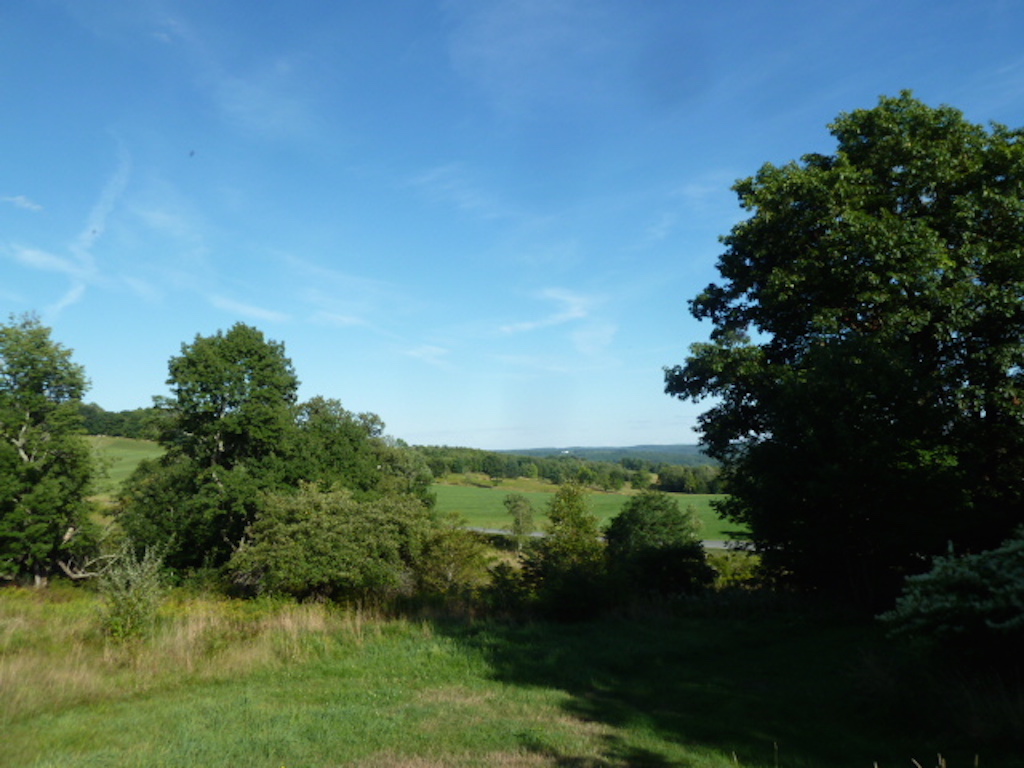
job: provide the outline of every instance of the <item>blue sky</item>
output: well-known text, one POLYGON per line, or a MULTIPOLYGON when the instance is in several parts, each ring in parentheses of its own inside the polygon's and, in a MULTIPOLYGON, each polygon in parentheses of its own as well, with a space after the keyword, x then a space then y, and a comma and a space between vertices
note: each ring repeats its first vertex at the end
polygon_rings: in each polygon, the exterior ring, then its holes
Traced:
POLYGON ((692 443, 700 407, 663 395, 662 366, 683 362, 690 344, 707 338, 708 328, 689 317, 686 302, 714 278, 720 237, 742 216, 730 186, 768 161, 781 163, 835 146, 825 127, 835 116, 908 88, 929 104, 951 103, 976 121, 1024 125, 1024 4, 999 0, 903 2, 589 0, 445 1, 23 0, 0 7, 0 139, 5 150, 0 179, 0 313, 36 312, 86 369, 93 385, 86 398, 112 411, 140 407, 166 391, 167 362, 185 343, 242 321, 285 343, 307 398, 319 394, 383 417, 389 433, 413 443, 497 448, 692 443))

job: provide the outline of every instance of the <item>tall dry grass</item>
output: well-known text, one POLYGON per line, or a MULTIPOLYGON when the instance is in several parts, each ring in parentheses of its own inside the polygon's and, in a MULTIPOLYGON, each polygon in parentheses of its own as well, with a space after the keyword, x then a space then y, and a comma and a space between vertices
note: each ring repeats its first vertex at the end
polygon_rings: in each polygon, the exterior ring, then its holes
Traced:
POLYGON ((0 725, 45 711, 52 712, 82 703, 118 699, 155 688, 176 686, 199 680, 227 679, 308 660, 327 653, 339 644, 359 644, 381 632, 382 623, 369 612, 318 605, 304 605, 275 601, 247 602, 172 594, 162 605, 156 625, 148 635, 122 643, 102 631, 102 601, 96 594, 79 589, 57 587, 46 590, 7 588, 0 591, 0 725))

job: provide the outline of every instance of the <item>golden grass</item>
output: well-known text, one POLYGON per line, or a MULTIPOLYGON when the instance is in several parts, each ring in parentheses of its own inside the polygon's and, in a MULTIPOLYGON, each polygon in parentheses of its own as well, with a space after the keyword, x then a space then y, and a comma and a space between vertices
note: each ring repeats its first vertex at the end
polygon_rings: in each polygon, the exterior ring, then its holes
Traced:
POLYGON ((88 702, 122 698, 128 694, 200 680, 215 680, 303 661, 324 653, 339 638, 355 644, 380 631, 380 624, 358 611, 340 611, 321 605, 261 602, 247 603, 209 598, 179 597, 169 600, 161 610, 159 623, 151 635, 134 643, 118 643, 99 631, 100 600, 97 596, 79 593, 72 599, 60 590, 7 589, 0 592, 0 722, 88 702))

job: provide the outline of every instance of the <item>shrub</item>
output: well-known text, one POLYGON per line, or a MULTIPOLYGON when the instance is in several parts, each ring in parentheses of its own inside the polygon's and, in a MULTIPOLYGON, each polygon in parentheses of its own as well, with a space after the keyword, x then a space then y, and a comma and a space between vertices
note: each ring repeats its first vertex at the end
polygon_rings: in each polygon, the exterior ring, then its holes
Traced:
POLYGON ((715 573, 708 565, 699 537, 700 523, 692 509, 681 510, 676 500, 667 494, 656 491, 644 491, 628 500, 606 529, 607 553, 610 571, 621 590, 626 592, 665 595, 692 593, 711 583, 715 573))
POLYGON ((487 579, 487 549, 481 536, 465 528, 465 521, 457 515, 448 515, 436 518, 425 540, 422 550, 414 565, 419 590, 426 594, 452 596, 469 593, 483 585, 487 579))
POLYGON ((957 556, 952 554, 935 558, 931 570, 908 578, 903 592, 894 609, 879 616, 897 635, 931 638, 942 646, 976 650, 1017 647, 1024 638, 1024 528, 998 548, 980 553, 957 556))
POLYGON ((604 546, 600 538, 597 519, 589 510, 585 491, 579 484, 571 483, 561 486, 549 504, 548 513, 549 524, 544 537, 529 542, 523 555, 523 572, 525 583, 534 595, 542 611, 553 618, 577 620, 593 616, 604 607, 608 599, 606 587, 603 552, 604 546))
POLYGON ((408 496, 389 495, 372 501, 360 502, 347 490, 322 491, 312 485, 304 485, 295 493, 273 493, 264 497, 261 511, 242 545, 229 563, 229 571, 237 583, 260 593, 289 595, 298 598, 344 598, 385 597, 409 592, 415 581, 415 566, 422 553, 431 529, 430 513, 419 499, 408 496))
POLYGON ((163 580, 163 559, 154 551, 147 548, 140 559, 127 545, 100 575, 98 584, 103 600, 101 623, 104 633, 119 641, 125 641, 143 636, 153 627, 165 590, 163 580))

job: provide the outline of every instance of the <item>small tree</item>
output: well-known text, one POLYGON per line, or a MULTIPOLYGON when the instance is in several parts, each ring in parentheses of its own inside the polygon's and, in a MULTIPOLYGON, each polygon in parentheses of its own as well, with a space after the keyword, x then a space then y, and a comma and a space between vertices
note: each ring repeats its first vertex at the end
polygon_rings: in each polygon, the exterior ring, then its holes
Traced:
POLYGON ((708 566, 702 544, 699 538, 700 522, 692 509, 681 510, 677 501, 667 494, 655 491, 646 491, 629 499, 606 528, 607 553, 611 572, 625 591, 668 595, 692 592, 712 582, 715 572, 708 566))
POLYGON ((27 316, 0 326, 0 578, 33 577, 38 585, 44 583, 59 568, 74 572, 70 561, 74 548, 82 543, 83 532, 89 528, 87 496, 94 471, 90 451, 82 436, 80 399, 88 384, 82 367, 71 361, 71 351, 50 339, 50 331, 34 317, 27 316))
POLYGON ((579 484, 569 483, 561 486, 549 504, 548 511, 549 523, 543 537, 531 542, 523 555, 523 569, 526 583, 538 598, 542 609, 557 618, 574 619, 590 617, 607 603, 604 580, 603 543, 600 536, 597 518, 590 512, 586 492, 579 484))
POLYGON ((525 495, 517 493, 511 493, 505 496, 503 503, 508 513, 512 518, 511 531, 516 544, 517 551, 521 552, 525 543, 534 531, 534 512, 532 504, 525 495))

